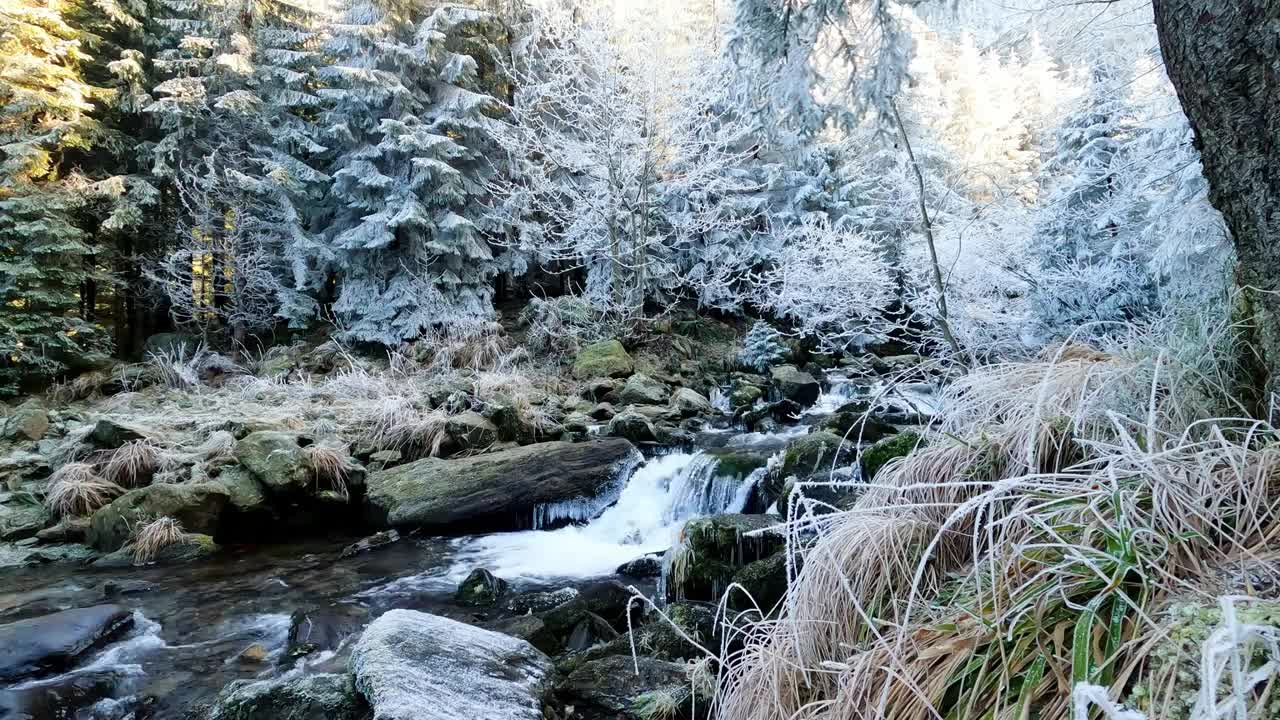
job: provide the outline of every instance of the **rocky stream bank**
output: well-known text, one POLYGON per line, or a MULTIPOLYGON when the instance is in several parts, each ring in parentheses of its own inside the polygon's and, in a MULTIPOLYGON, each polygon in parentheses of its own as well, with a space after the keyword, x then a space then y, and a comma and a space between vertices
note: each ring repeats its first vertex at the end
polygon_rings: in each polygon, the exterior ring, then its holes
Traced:
POLYGON ((662 363, 607 342, 585 348, 556 387, 487 388, 485 377, 444 377, 401 393, 394 381, 365 389, 372 373, 318 347, 282 354, 254 376, 229 369, 196 373, 201 387, 176 389, 143 371, 107 378, 69 402, 30 401, 12 410, 2 425, 8 451, 0 463, 0 686, 0 718, 202 718, 236 720, 347 718, 637 718, 701 716, 714 689, 715 666, 704 651, 722 649, 713 604, 732 582, 748 590, 729 599, 735 609, 769 612, 784 595, 788 576, 780 525, 801 496, 808 513, 842 505, 857 489, 808 488, 805 481, 860 458, 864 476, 916 443, 910 428, 928 415, 929 386, 885 383, 919 359, 860 358, 840 365, 793 361, 758 374, 690 360, 662 363), (105 483, 98 504, 57 502, 70 469, 105 483), (158 519, 173 519, 182 529, 176 539, 145 555, 140 530, 158 519))

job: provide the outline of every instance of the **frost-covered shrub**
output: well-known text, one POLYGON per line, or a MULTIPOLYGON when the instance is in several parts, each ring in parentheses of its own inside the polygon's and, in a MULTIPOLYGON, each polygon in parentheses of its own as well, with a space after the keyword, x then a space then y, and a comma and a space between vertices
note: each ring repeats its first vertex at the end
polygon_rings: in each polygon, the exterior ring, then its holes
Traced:
POLYGON ((560 357, 574 354, 585 345, 614 336, 615 325, 608 316, 595 308, 585 299, 574 295, 548 299, 533 298, 520 314, 520 325, 526 328, 526 346, 531 354, 539 356, 560 357))
POLYGON ((799 334, 815 338, 824 349, 839 351, 873 342, 886 336, 890 324, 884 314, 897 297, 891 268, 869 236, 837 229, 824 220, 811 219, 791 229, 787 247, 780 252, 774 265, 759 276, 751 298, 757 306, 777 317, 795 322, 799 334))
POLYGON ((782 334, 766 322, 758 320, 743 339, 737 358, 740 365, 764 372, 787 357, 788 349, 782 341, 782 334))

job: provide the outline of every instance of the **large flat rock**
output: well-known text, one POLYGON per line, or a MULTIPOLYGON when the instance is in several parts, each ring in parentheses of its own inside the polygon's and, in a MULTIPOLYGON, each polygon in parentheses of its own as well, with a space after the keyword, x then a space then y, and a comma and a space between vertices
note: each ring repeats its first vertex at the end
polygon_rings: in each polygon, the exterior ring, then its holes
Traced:
POLYGON ((390 610, 370 625, 353 648, 349 666, 358 691, 373 709, 373 720, 541 720, 543 700, 548 688, 547 678, 552 666, 549 659, 526 641, 429 614, 406 610, 390 610))
POLYGON ((60 671, 71 666, 84 655, 129 628, 132 623, 132 613, 127 609, 117 605, 101 605, 86 608, 74 609, 43 616, 0 625, 0 681, 8 681, 60 671))
POLYGON ((430 458, 370 474, 364 508, 369 522, 378 527, 422 527, 445 528, 466 524, 466 530, 513 530, 529 527, 536 506, 595 497, 609 487, 626 464, 638 455, 633 445, 625 439, 616 438, 582 443, 548 442, 468 458, 447 460, 430 458))

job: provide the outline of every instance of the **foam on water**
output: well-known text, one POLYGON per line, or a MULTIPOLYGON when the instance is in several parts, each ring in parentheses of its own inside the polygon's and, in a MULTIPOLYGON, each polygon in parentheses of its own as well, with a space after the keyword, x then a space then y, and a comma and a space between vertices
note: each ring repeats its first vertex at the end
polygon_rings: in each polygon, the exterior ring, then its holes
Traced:
POLYGON ((761 473, 754 473, 745 479, 719 475, 717 459, 702 452, 667 454, 647 461, 633 472, 614 503, 585 525, 573 525, 550 531, 534 531, 500 534, 468 539, 459 548, 450 577, 456 581, 475 567, 485 567, 503 578, 536 581, 554 579, 595 577, 613 573, 618 566, 645 554, 664 551, 674 543, 685 521, 705 514, 742 511, 761 473))

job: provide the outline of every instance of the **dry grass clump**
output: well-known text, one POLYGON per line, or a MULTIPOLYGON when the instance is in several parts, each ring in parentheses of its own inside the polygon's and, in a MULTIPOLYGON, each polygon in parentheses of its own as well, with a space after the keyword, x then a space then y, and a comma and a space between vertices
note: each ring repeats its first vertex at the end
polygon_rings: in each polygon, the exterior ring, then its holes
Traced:
POLYGON ((133 488, 145 486, 151 482, 161 464, 161 448, 151 439, 141 439, 127 442, 115 449, 102 454, 99 463, 102 476, 108 480, 124 487, 133 488))
POLYGON ((180 343, 176 346, 155 351, 148 354, 145 362, 151 374, 157 379, 159 384, 166 388, 187 390, 200 386, 198 360, 205 351, 204 345, 192 348, 180 343))
POLYGON ((440 409, 423 409, 418 402, 404 396, 392 395, 384 398, 379 402, 369 406, 364 422, 363 439, 367 444, 383 449, 399 451, 407 460, 438 456, 448 438, 447 427, 450 414, 440 409))
POLYGON ((137 528, 133 539, 130 545, 133 550, 134 564, 146 564, 154 561, 165 548, 187 543, 189 539, 180 522, 170 517, 162 517, 151 521, 137 528))
MULTIPOLYGON (((1076 686, 1097 686, 1120 700, 1130 700, 1135 688, 1149 686, 1146 651, 1163 630, 1156 611, 1172 597, 1200 594, 1219 570, 1243 557, 1259 557, 1280 533, 1280 434, 1266 423, 1245 418, 1197 419, 1210 410, 1232 406, 1214 375, 1181 366, 1163 354, 1101 352, 1066 345, 1046 361, 980 368, 951 386, 931 444, 884 466, 850 511, 797 521, 787 551, 802 557, 781 612, 737 630, 743 648, 725 658, 716 708, 724 720, 1014 718, 1068 716, 1076 686)), ((1269 565, 1270 583, 1280 585, 1280 571, 1269 565)), ((1142 708, 1164 718, 1155 702, 1142 708)))
POLYGON ((63 465, 50 477, 45 500, 46 507, 57 517, 67 517, 86 516, 105 506, 125 492, 125 488, 98 475, 93 464, 79 462, 72 462, 63 465))
POLYGON ((339 448, 326 445, 310 445, 303 449, 304 462, 312 481, 318 490, 334 492, 343 499, 349 499, 350 495, 349 482, 354 466, 346 448, 339 448))

